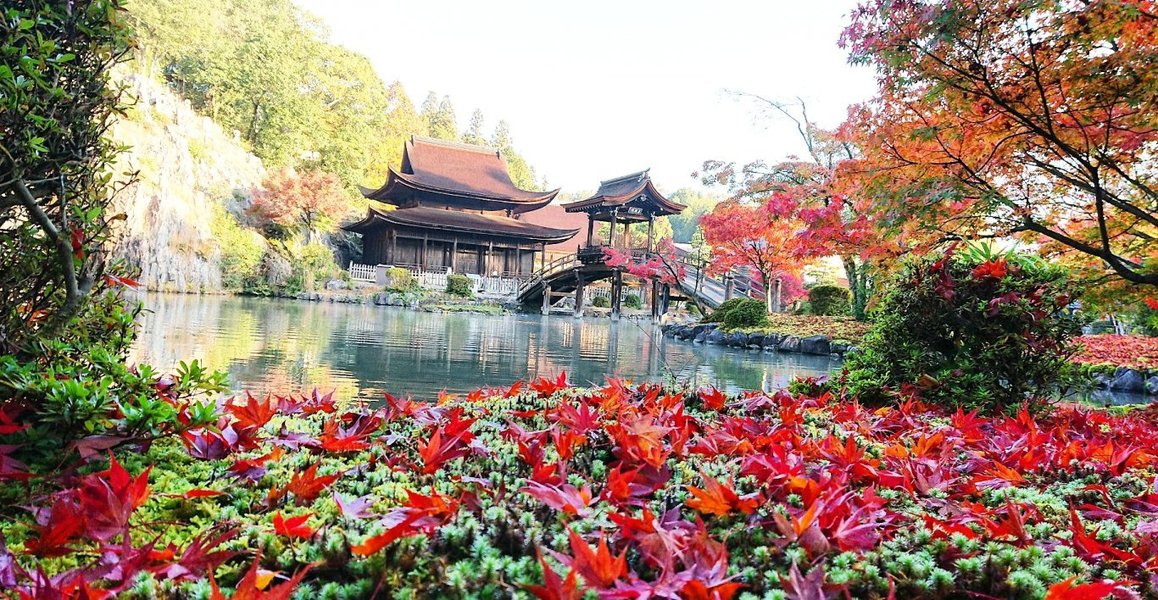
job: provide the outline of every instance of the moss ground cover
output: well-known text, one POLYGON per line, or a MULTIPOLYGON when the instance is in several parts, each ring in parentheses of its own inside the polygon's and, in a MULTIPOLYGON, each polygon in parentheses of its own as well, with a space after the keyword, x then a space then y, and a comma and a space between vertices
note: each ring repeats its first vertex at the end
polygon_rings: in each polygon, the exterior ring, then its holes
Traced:
POLYGON ((378 406, 342 404, 327 396, 237 398, 223 404, 214 423, 109 459, 94 440, 81 441, 91 462, 44 477, 39 465, 20 463, 21 415, 0 413, 0 504, 3 508, 0 585, 30 597, 215 597, 218 586, 246 597, 345 598, 365 597, 714 598, 932 597, 1074 598, 1131 597, 1158 594, 1158 411, 1147 409, 1124 414, 1064 406, 1036 419, 1027 413, 990 418, 929 407, 913 401, 874 410, 815 388, 796 395, 679 390, 612 380, 599 390, 545 380, 424 402, 388 397, 378 406))
POLYGON ((870 323, 856 320, 850 317, 803 315, 795 315, 780 313, 768 315, 766 325, 756 328, 742 329, 746 332, 753 332, 776 333, 800 337, 806 337, 818 335, 826 335, 835 340, 840 340, 856 344, 860 343, 871 327, 870 323))

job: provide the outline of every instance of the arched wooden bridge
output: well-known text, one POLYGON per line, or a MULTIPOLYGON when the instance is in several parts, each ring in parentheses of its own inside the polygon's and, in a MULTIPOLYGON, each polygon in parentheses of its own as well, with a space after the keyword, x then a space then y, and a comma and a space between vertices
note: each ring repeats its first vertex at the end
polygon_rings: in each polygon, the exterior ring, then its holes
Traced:
MULTIPOLYGON (((595 282, 607 279, 612 279, 612 315, 617 316, 619 312, 618 300, 622 287, 623 270, 608 266, 602 246, 591 246, 549 262, 521 284, 517 292, 517 300, 524 305, 541 305, 545 315, 560 297, 573 296, 575 300, 575 315, 582 315, 585 287, 595 282)), ((763 289, 743 277, 730 281, 706 276, 695 264, 680 260, 674 266, 683 273, 678 288, 657 280, 651 281, 653 297, 660 300, 652 302, 652 315, 657 316, 667 310, 668 301, 695 298, 702 305, 714 308, 735 294, 763 299, 763 289)), ((646 259, 650 255, 645 251, 638 251, 636 259, 646 259)))

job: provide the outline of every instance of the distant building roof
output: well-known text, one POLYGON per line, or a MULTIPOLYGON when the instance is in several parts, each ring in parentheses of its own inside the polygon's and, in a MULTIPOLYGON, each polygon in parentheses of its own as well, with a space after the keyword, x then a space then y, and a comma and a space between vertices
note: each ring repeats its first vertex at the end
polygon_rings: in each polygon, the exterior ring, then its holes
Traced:
POLYGON ((389 224, 427 229, 515 238, 532 242, 559 243, 571 238, 577 233, 578 229, 565 229, 542 226, 529 222, 495 214, 484 214, 429 207, 413 207, 394 210, 382 210, 371 208, 364 219, 342 228, 359 234, 382 224, 389 224))
MULTIPOLYGON (((520 215, 520 221, 546 227, 579 231, 588 226, 588 219, 586 215, 581 213, 568 213, 561 204, 552 203, 540 209, 520 215)), ((576 248, 575 244, 569 240, 565 240, 548 245, 546 249, 550 252, 574 252, 576 248)))
POLYGON ((371 199, 403 207, 425 203, 446 205, 479 210, 508 210, 515 214, 534 210, 547 204, 557 195, 558 190, 539 192, 519 189, 511 180, 506 163, 500 151, 487 147, 415 136, 405 143, 402 163, 400 170, 390 169, 385 183, 377 189, 362 188, 363 195, 371 199))
POLYGON ((563 205, 567 212, 602 213, 625 207, 628 209, 619 213, 621 220, 646 220, 649 215, 663 215, 678 214, 686 208, 684 205, 668 200, 654 186, 649 175, 649 170, 645 170, 601 182, 599 189, 591 197, 563 205))

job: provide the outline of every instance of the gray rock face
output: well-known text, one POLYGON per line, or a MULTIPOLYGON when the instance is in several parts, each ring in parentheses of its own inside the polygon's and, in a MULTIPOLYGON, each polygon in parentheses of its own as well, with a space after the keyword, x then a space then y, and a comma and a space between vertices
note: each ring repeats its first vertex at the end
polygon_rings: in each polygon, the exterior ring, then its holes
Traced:
POLYGON ((831 343, 830 346, 831 353, 841 356, 845 355, 847 351, 850 346, 848 344, 840 343, 831 343))
POLYGON ((721 345, 726 343, 727 334, 717 329, 713 329, 705 338, 705 342, 709 344, 721 345))
POLYGON ((761 333, 751 333, 748 337, 747 347, 751 349, 759 349, 763 347, 765 335, 761 333))
POLYGON ((1112 380, 1108 383, 1111 390, 1140 393, 1145 391, 1145 385, 1146 381, 1142 373, 1133 369, 1123 368, 1119 368, 1112 380))
POLYGON ((780 342, 778 346, 778 350, 784 352, 800 352, 801 348, 801 339, 795 336, 785 336, 780 342))
POLYGON ((830 341, 826 335, 817 335, 804 338, 800 340, 800 352, 815 355, 827 355, 831 353, 831 348, 830 341))
MULTIPOLYGON (((235 205, 234 195, 243 195, 261 182, 266 172, 261 162, 210 119, 197 114, 188 103, 145 76, 132 75, 121 77, 137 100, 132 117, 118 119, 110 132, 114 141, 128 145, 113 171, 140 170, 139 181, 116 196, 113 209, 127 217, 117 230, 121 237, 111 255, 141 269, 138 279, 147 289, 180 292, 214 292, 222 290, 221 256, 223 248, 212 227, 214 217, 235 205)), ((255 243, 265 244, 255 232, 255 243)))
POLYGON ((706 332, 701 332, 693 337, 693 343, 697 343, 702 344, 706 342, 706 332))
POLYGON ((779 343, 783 340, 783 336, 777 333, 771 333, 764 336, 763 344, 765 351, 773 351, 778 350, 779 343))

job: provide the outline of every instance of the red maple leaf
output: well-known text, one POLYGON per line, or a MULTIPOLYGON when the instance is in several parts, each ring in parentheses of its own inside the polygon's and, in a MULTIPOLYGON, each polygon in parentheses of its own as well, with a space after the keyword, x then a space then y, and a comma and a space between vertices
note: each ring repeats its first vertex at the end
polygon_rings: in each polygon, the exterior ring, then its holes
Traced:
POLYGON ((760 503, 759 494, 752 494, 740 497, 730 485, 725 485, 705 474, 700 473, 705 485, 704 489, 688 486, 688 491, 695 497, 686 502, 687 506, 707 514, 726 516, 735 511, 739 511, 745 514, 752 514, 760 503))
POLYGON ((148 477, 151 466, 134 478, 116 461, 115 457, 110 454, 110 468, 84 477, 74 493, 84 514, 86 534, 94 539, 105 541, 127 530, 131 514, 144 503, 148 496, 148 477))
POLYGON ((313 516, 313 512, 285 519, 280 511, 274 514, 273 521, 275 534, 291 538, 310 538, 316 531, 305 523, 313 516))
POLYGON ((1076 577, 1072 577, 1049 587, 1044 600, 1103 600, 1118 590, 1123 588, 1122 584, 1107 581, 1075 584, 1076 577))
POLYGON ((573 557, 572 567, 578 571, 588 585, 600 589, 606 589, 610 587, 626 573, 626 551, 615 557, 608 548, 605 537, 601 535, 597 547, 594 551, 575 531, 568 529, 571 550, 573 557))
POLYGON ((227 404, 227 408, 242 428, 261 428, 271 420, 277 413, 277 403, 272 398, 267 396, 264 401, 259 401, 247 392, 245 402, 239 405, 235 399, 227 404))
POLYGON ((567 387, 566 376, 566 371, 560 373, 555 380, 551 380, 545 377, 541 377, 530 386, 538 393, 540 397, 548 397, 567 387))
POLYGON ((35 536, 25 541, 25 552, 42 558, 63 556, 71 553, 74 549, 67 545, 83 532, 85 526, 84 517, 77 507, 64 498, 57 498, 50 509, 48 517, 45 524, 34 526, 35 536))
POLYGON ((539 586, 523 584, 522 588, 540 600, 579 600, 585 596, 579 588, 577 583, 576 570, 571 567, 564 580, 546 563, 540 551, 538 558, 543 574, 544 586, 539 586))
POLYGON ((413 524, 424 516, 419 512, 413 512, 406 515, 401 521, 380 534, 368 538, 362 543, 351 547, 351 553, 360 556, 368 556, 376 553, 397 539, 422 532, 421 527, 417 527, 413 524))
MULTIPOLYGON (((260 573, 260 553, 249 568, 244 576, 238 583, 234 593, 229 600, 289 600, 298 584, 315 565, 310 564, 298 571, 287 581, 269 586, 267 590, 260 580, 265 579, 266 584, 269 580, 260 573)), ((211 587, 210 600, 227 600, 218 587, 214 578, 210 573, 210 581, 211 587)))
POLYGON ((320 463, 314 463, 304 470, 295 472, 286 487, 282 490, 271 489, 271 498, 275 500, 280 499, 286 492, 294 494, 296 504, 300 506, 314 501, 324 489, 335 482, 342 474, 341 472, 318 477, 317 472, 320 463))
POLYGON ((519 491, 528 494, 557 510, 569 515, 585 514, 588 508, 593 502, 590 488, 585 485, 580 489, 571 484, 565 484, 558 486, 540 483, 535 481, 531 481, 519 491))

